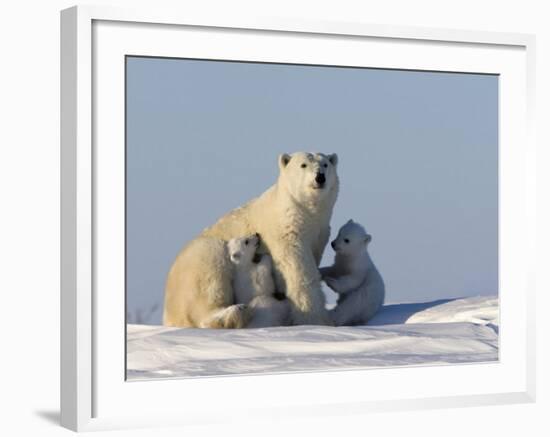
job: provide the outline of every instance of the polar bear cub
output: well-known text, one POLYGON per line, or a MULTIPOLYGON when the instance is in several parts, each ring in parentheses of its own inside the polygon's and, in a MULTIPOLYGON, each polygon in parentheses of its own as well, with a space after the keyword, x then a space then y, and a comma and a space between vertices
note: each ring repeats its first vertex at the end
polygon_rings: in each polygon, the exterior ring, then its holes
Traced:
POLYGON ((234 266, 232 283, 235 296, 235 303, 239 305, 246 304, 251 312, 251 320, 246 324, 246 328, 255 328, 288 325, 290 321, 290 306, 284 295, 280 296, 276 291, 275 283, 273 277, 273 266, 271 256, 265 254, 261 255, 256 252, 261 242, 259 233, 241 238, 235 238, 228 241, 227 246, 230 259, 234 266))
POLYGON ((339 230, 337 238, 330 243, 335 252, 335 260, 333 266, 321 268, 320 271, 323 279, 328 286, 339 295, 336 307, 329 312, 337 326, 364 324, 370 320, 383 304, 385 296, 385 286, 382 277, 372 261, 368 252, 367 247, 372 238, 361 225, 350 220, 339 230))

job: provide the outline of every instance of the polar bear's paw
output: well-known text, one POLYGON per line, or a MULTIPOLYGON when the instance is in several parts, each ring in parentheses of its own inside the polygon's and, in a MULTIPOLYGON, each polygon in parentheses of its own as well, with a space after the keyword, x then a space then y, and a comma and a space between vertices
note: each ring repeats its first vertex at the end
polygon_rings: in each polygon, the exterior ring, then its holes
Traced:
POLYGON ((328 287, 335 292, 338 293, 340 292, 340 284, 337 278, 329 277, 328 276, 324 278, 324 280, 328 287))
POLYGON ((247 304, 236 304, 220 310, 217 312, 207 320, 201 324, 201 328, 230 329, 237 329, 244 328, 250 320, 252 316, 252 310, 247 304))
POLYGON ((292 325, 312 325, 331 326, 335 326, 335 322, 331 316, 329 315, 328 311, 323 308, 317 311, 313 312, 309 312, 298 311, 295 309, 293 309, 292 314, 292 325))

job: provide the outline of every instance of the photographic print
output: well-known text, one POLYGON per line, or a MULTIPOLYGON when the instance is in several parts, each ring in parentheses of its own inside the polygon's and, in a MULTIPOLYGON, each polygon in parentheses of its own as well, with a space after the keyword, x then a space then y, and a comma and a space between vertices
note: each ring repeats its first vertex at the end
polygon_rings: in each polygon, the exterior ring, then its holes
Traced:
POLYGON ((126 56, 126 228, 126 380, 352 369, 493 362, 499 358, 498 232, 498 75, 316 65, 126 56))

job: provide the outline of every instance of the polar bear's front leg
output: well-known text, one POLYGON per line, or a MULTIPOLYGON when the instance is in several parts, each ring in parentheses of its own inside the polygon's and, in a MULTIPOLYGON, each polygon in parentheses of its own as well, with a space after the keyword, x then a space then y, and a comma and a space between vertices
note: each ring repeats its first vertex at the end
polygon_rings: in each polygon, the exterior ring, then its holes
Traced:
POLYGON ((330 226, 327 226, 320 231, 319 238, 313 248, 316 265, 319 266, 326 246, 330 237, 330 226))
POLYGON ((320 273, 323 280, 327 277, 328 277, 332 276, 334 271, 334 267, 332 266, 328 267, 323 267, 319 268, 319 273, 320 273))
POLYGON ((325 298, 321 289, 320 276, 315 258, 311 252, 306 249, 301 249, 299 244, 289 244, 286 248, 281 245, 270 248, 271 254, 274 262, 278 289, 286 292, 287 297, 290 302, 292 321, 294 325, 307 324, 332 325, 332 322, 325 307, 325 298))
POLYGON ((356 289, 360 286, 364 279, 363 277, 356 275, 349 275, 341 276, 337 278, 332 277, 323 275, 325 283, 335 292, 340 294, 348 292, 356 289))

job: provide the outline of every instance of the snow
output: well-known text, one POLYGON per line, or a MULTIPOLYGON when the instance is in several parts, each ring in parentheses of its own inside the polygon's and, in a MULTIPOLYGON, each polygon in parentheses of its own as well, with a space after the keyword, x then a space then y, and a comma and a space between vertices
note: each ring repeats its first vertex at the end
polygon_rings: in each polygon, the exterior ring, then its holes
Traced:
POLYGON ((392 366, 449 364, 498 361, 498 297, 476 297, 426 303, 385 305, 368 326, 346 327, 302 326, 233 330, 218 330, 137 325, 127 325, 127 380, 260 373, 331 370, 392 366))

